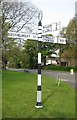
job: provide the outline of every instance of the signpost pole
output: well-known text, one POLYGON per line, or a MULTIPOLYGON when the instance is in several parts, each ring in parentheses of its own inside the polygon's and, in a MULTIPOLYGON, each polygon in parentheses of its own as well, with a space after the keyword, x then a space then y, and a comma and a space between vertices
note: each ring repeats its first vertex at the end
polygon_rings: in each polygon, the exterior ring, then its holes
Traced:
POLYGON ((38 76, 37 89, 37 102, 35 107, 38 108, 42 108, 41 95, 42 94, 41 87, 41 48, 42 34, 42 25, 41 21, 42 19, 42 13, 39 13, 40 16, 38 17, 41 17, 41 18, 39 18, 38 29, 38 76))

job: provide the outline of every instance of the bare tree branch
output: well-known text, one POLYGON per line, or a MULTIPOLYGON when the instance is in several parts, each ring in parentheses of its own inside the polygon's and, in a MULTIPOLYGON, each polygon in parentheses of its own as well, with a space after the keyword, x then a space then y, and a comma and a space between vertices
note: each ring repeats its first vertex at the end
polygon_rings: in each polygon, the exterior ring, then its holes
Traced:
POLYGON ((28 1, 25 1, 25 3, 11 2, 5 2, 3 3, 3 7, 2 12, 3 12, 5 16, 7 21, 9 21, 10 25, 10 28, 8 29, 12 30, 13 30, 13 29, 18 32, 18 31, 22 30, 22 29, 25 25, 29 26, 29 29, 31 25, 31 27, 35 25, 36 25, 37 20, 38 16, 37 18, 39 10, 39 9, 36 8, 33 4, 28 1), (17 26, 19 28, 16 30, 17 26), (36 22, 35 20, 36 18, 36 22))

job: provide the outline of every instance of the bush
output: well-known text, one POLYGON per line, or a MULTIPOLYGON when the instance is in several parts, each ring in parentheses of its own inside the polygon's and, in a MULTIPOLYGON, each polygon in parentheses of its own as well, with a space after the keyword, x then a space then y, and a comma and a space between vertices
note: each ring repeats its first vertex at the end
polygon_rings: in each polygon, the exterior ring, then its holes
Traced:
POLYGON ((52 70, 65 71, 70 71, 70 69, 74 69, 72 70, 77 71, 77 67, 71 67, 59 66, 51 65, 47 65, 49 66, 43 66, 42 69, 51 70, 52 70))

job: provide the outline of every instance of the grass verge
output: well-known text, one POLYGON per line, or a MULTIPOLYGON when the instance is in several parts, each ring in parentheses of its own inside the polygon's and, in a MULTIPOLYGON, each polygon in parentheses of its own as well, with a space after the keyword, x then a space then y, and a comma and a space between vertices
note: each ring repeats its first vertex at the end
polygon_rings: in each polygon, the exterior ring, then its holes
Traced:
POLYGON ((2 72, 0 70, 0 120, 2 117, 2 72))
POLYGON ((36 109, 35 107, 36 103, 36 99, 37 83, 37 75, 35 74, 26 73, 22 72, 7 71, 3 71, 3 82, 2 86, 3 90, 2 91, 3 95, 3 99, 2 115, 3 118, 75 118, 75 90, 68 85, 63 82, 62 82, 61 86, 57 86, 56 84, 56 80, 53 78, 45 76, 42 76, 42 100, 43 108, 41 109, 36 109))

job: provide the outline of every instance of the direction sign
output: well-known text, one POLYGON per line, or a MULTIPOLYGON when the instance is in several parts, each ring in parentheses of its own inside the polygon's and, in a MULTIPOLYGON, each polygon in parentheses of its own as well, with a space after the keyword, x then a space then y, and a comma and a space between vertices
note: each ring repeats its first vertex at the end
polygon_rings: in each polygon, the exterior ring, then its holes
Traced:
POLYGON ((57 43, 60 44, 66 44, 66 38, 60 38, 59 36, 58 41, 57 43))
POLYGON ((25 39, 25 40, 29 39, 38 40, 38 39, 37 35, 33 34, 28 34, 22 33, 12 32, 8 32, 8 37, 15 38, 25 39))
POLYGON ((43 26, 43 33, 54 31, 60 30, 61 24, 60 22, 56 22, 58 23, 54 23, 47 25, 43 26))
POLYGON ((54 38, 56 37, 51 36, 47 36, 43 35, 42 38, 42 42, 47 42, 54 43, 54 38))
MULTIPOLYGON (((14 38, 18 38, 21 39, 21 38, 25 40, 29 39, 34 40, 38 40, 38 36, 34 34, 30 34, 20 33, 12 32, 8 32, 8 37, 14 38)), ((42 42, 46 42, 55 43, 62 44, 66 44, 66 39, 65 38, 61 38, 58 36, 50 36, 42 35, 42 42)))
POLYGON ((43 36, 42 38, 42 42, 46 42, 55 43, 62 44, 66 44, 66 38, 62 38, 58 36, 53 37, 55 36, 43 36))

